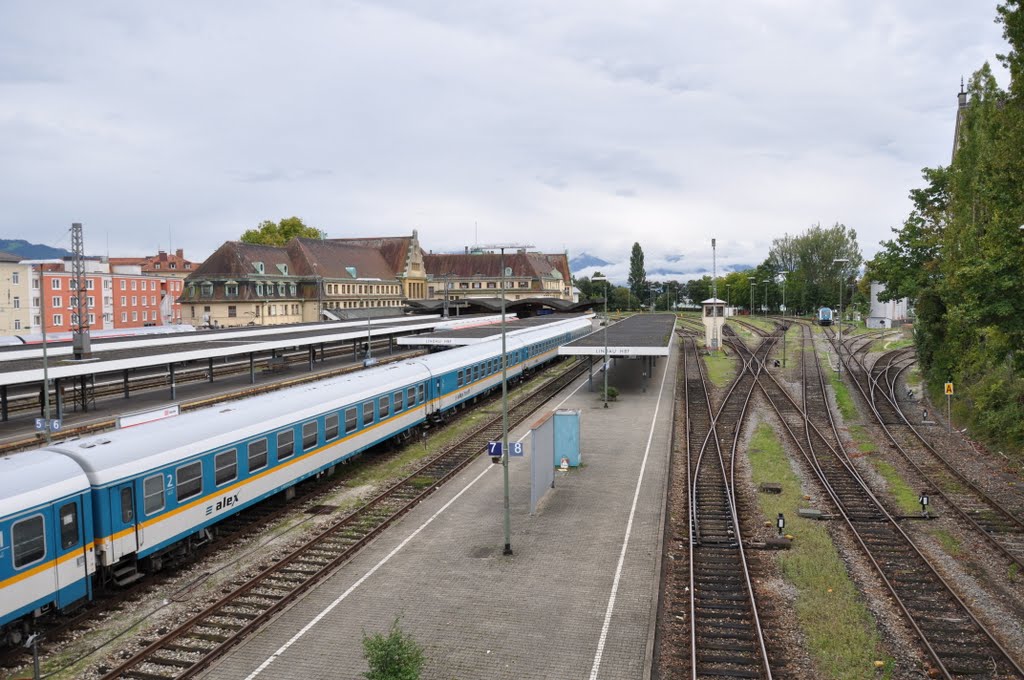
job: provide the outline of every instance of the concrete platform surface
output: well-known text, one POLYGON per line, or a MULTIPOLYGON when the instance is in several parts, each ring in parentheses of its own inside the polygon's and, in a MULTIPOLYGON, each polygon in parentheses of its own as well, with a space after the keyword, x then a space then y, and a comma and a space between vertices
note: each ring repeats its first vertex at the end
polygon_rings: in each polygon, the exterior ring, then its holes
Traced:
MULTIPOLYGON (((625 361, 611 371, 610 382, 620 389, 620 400, 604 410, 597 392, 588 391, 586 376, 548 406, 581 409, 582 467, 556 476, 555 484, 534 515, 529 515, 529 456, 510 461, 513 556, 503 556, 503 469, 483 456, 375 541, 341 569, 207 671, 203 677, 218 680, 256 679, 305 680, 360 678, 367 669, 361 642, 364 633, 386 632, 398 616, 401 628, 426 649, 425 679, 508 679, 601 678, 627 680, 649 678, 657 604, 676 361, 676 353, 659 362, 645 392, 639 364, 625 361)), ((514 431, 516 439, 529 431, 524 427, 514 431)))

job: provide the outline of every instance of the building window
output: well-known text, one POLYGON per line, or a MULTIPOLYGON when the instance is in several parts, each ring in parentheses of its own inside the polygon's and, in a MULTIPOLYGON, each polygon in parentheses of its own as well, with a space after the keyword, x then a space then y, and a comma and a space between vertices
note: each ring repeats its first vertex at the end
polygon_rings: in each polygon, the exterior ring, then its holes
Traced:
POLYGON ((132 321, 134 322, 138 321, 138 312, 134 311, 132 313, 132 321))
POLYGON ((158 270, 162 268, 161 267, 160 263, 155 263, 154 265, 154 269, 158 270))
POLYGON ((21 305, 20 304, 20 297, 16 296, 14 296, 12 300, 12 304, 14 309, 20 309, 21 305))
POLYGON ((131 302, 132 306, 137 306, 138 302, 138 296, 131 296, 131 302))
POLYGON ((95 301, 93 296, 87 296, 87 308, 91 308, 95 307, 95 301))
POLYGON ((62 286, 61 285, 61 279, 55 277, 51 279, 51 286, 52 290, 60 290, 62 286))
POLYGON ((52 324, 55 326, 63 326, 63 318, 62 314, 54 314, 52 317, 52 324))
POLYGON ((21 320, 19 319, 15 319, 14 322, 14 329, 19 331, 22 327, 21 320))
POLYGON ((18 284, 20 280, 19 277, 19 272, 12 272, 12 284, 18 284))
POLYGON ((93 313, 89 313, 88 316, 88 322, 91 326, 91 324, 95 324, 95 316, 93 313))
POLYGON ((94 288, 94 280, 92 279, 87 279, 86 282, 86 289, 89 290, 93 290, 94 288))
POLYGON ((128 318, 128 316, 127 312, 121 312, 121 321, 123 322, 127 322, 128 318))
POLYGON ((63 307, 62 297, 58 296, 53 296, 51 299, 51 308, 56 309, 63 307))
POLYGON ((138 281, 133 279, 132 281, 131 279, 131 290, 135 291, 136 290, 137 290, 138 281))
POLYGON ((155 291, 156 289, 156 282, 155 280, 151 280, 150 283, 150 289, 151 291, 155 291))
POLYGON ((125 290, 127 289, 127 284, 126 280, 122 279, 120 281, 120 290, 124 291, 125 290))
POLYGON ((213 286, 212 282, 203 282, 201 285, 201 295, 204 297, 208 297, 212 296, 213 292, 213 286))
POLYGON ((176 269, 176 263, 172 262, 170 264, 170 269, 176 269))
POLYGON ((529 282, 527 281, 521 281, 517 284, 519 288, 528 288, 529 286, 529 282))
POLYGON ((142 320, 145 321, 143 322, 148 321, 148 311, 143 311, 142 314, 142 320))
POLYGON ((231 283, 229 284, 225 284, 225 296, 238 296, 238 283, 231 283))
POLYGON ((232 318, 237 317, 237 309, 235 305, 229 305, 228 308, 228 317, 232 318))
POLYGON ((489 289, 493 289, 496 288, 496 283, 494 282, 487 282, 487 286, 485 286, 489 289))

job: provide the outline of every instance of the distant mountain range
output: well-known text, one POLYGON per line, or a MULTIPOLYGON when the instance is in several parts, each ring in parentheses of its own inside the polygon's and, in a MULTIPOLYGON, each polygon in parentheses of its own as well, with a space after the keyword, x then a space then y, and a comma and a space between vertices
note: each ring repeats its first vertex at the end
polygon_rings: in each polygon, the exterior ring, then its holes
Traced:
POLYGON ((0 239, 0 251, 9 253, 20 257, 24 259, 58 259, 73 254, 69 251, 64 249, 38 244, 33 244, 21 239, 8 240, 6 239, 0 239))
POLYGON ((569 260, 570 269, 575 272, 590 267, 596 267, 607 266, 612 263, 609 262, 583 252, 569 260))

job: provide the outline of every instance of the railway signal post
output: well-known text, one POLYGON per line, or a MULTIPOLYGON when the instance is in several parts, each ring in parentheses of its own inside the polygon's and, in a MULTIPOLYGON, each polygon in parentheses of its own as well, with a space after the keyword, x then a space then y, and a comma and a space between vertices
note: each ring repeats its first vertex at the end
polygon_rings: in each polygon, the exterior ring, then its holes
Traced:
POLYGON ((944 386, 944 390, 947 400, 947 430, 950 434, 952 429, 951 422, 951 398, 954 393, 954 384, 951 382, 946 382, 944 386))

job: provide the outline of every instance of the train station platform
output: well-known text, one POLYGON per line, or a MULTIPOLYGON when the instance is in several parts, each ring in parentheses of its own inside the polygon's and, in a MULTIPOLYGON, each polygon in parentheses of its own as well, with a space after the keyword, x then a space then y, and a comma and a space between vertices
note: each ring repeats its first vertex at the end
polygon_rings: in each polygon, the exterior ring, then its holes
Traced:
POLYGON ((204 673, 208 680, 354 680, 367 670, 361 643, 364 633, 386 632, 398 616, 401 629, 425 648, 424 679, 536 680, 558 678, 649 679, 658 599, 677 352, 673 352, 653 376, 656 388, 643 391, 640 377, 633 370, 612 368, 611 377, 621 396, 606 410, 583 376, 546 407, 581 409, 582 466, 568 472, 556 472, 556 482, 533 515, 529 515, 529 438, 527 427, 515 428, 511 437, 524 440, 528 456, 510 459, 512 556, 504 556, 502 468, 484 455, 370 544, 361 553, 204 673))
POLYGON ((674 328, 677 319, 675 314, 663 313, 661 314, 637 314, 624 319, 560 347, 559 354, 563 356, 604 356, 606 349, 609 357, 638 358, 645 357, 668 356, 674 328))

